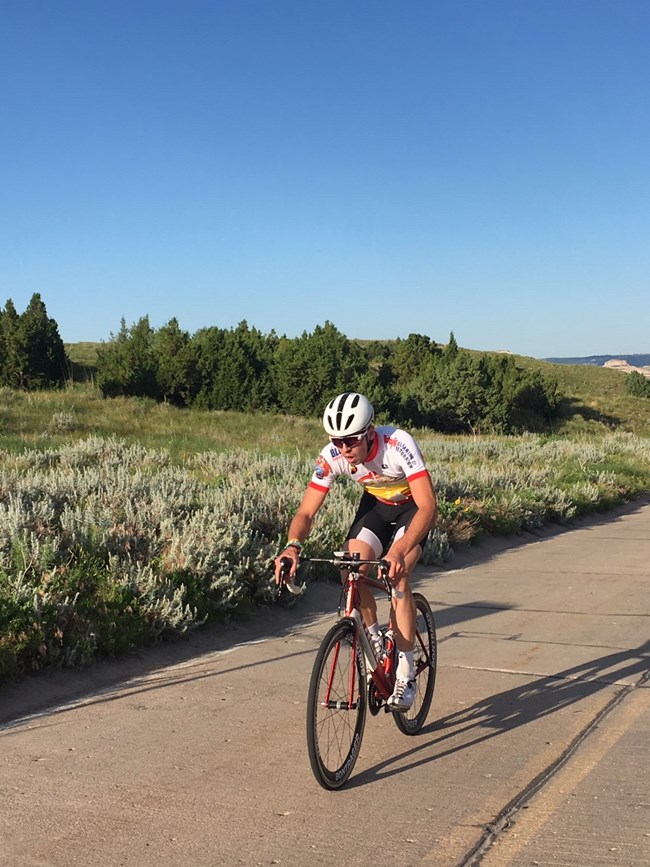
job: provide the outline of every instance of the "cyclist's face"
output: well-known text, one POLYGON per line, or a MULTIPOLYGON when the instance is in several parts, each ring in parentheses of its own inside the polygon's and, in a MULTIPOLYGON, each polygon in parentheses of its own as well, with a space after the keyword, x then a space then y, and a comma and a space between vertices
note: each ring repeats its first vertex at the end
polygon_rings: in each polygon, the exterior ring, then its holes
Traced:
POLYGON ((372 428, 371 426, 360 440, 353 437, 344 438, 332 440, 334 445, 338 448, 342 456, 351 464, 360 463, 366 458, 370 448, 372 428))

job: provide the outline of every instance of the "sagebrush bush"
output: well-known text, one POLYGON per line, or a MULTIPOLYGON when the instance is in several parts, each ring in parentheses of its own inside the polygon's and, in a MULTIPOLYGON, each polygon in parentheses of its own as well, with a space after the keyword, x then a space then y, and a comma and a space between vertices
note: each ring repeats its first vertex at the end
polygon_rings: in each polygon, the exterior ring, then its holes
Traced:
MULTIPOLYGON (((272 561, 285 538, 288 523, 299 503, 313 467, 311 458, 240 450, 202 452, 175 464, 167 451, 93 436, 57 448, 0 454, 0 676, 14 675, 48 665, 79 666, 99 654, 116 653, 168 635, 181 635, 212 618, 222 617, 256 603, 274 601, 276 594, 271 578, 272 561)), ((513 533, 538 527, 550 520, 562 522, 649 489, 650 441, 618 434, 593 442, 572 442, 534 437, 479 439, 442 439, 422 433, 419 438, 440 497, 440 525, 430 535, 423 557, 426 563, 445 561, 452 545, 471 541, 482 533, 513 533)), ((335 485, 317 518, 304 553, 323 555, 339 549, 354 515, 360 494, 359 486, 350 481, 335 485)))

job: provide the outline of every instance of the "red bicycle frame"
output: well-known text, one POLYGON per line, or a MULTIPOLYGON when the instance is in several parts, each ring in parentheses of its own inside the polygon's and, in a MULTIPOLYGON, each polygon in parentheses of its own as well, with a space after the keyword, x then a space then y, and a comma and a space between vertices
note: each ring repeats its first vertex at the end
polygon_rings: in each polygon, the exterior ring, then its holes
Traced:
MULTIPOLYGON (((354 655, 359 652, 363 652, 366 662, 366 668, 373 680, 378 694, 385 701, 392 694, 394 683, 394 670, 392 648, 388 650, 383 660, 378 660, 363 621, 360 610, 360 599, 358 585, 360 581, 373 589, 385 593, 390 600, 392 596, 392 589, 387 577, 388 565, 385 561, 364 561, 355 556, 335 562, 348 572, 344 589, 345 603, 341 616, 356 622, 357 626, 351 651, 354 655), (359 570, 364 565, 381 567, 382 581, 361 574, 359 570)), ((333 675, 336 670, 339 655, 341 648, 339 644, 335 653, 324 703, 328 707, 336 706, 340 709, 344 709, 342 702, 331 703, 330 696, 333 675)), ((346 709, 353 709, 357 706, 355 700, 356 690, 356 666, 352 665, 350 671, 349 698, 346 709)))

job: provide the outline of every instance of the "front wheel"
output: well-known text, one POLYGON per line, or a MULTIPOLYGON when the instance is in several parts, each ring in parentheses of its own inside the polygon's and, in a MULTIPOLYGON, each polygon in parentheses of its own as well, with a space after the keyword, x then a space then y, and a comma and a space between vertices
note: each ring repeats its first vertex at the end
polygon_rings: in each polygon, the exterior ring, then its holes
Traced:
POLYGON ((358 757, 367 714, 365 664, 361 649, 358 644, 355 621, 346 619, 335 624, 323 639, 315 660, 309 688, 307 708, 307 742, 311 767, 318 782, 326 789, 338 789, 344 784, 350 775, 358 757))
POLYGON ((416 691, 413 706, 405 713, 395 713, 393 717, 397 726, 404 734, 411 735, 416 734, 422 727, 429 712, 434 692, 437 664, 437 645, 435 625, 432 611, 428 601, 421 593, 413 593, 416 610, 416 629, 414 653, 416 691))

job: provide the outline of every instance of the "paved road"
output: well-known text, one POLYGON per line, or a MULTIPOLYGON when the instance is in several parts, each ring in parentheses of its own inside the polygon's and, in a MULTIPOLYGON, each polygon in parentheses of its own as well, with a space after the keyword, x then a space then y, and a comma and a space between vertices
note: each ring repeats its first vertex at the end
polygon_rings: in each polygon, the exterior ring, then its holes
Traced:
POLYGON ((389 714, 369 717, 359 762, 346 788, 333 794, 320 788, 311 777, 304 740, 305 697, 314 653, 333 616, 339 594, 331 585, 317 584, 294 611, 270 612, 247 626, 204 632, 185 643, 146 652, 78 674, 41 677, 0 692, 0 866, 5 867, 221 865, 372 865, 391 860, 403 865, 650 865, 650 735, 649 638, 650 505, 646 502, 570 530, 523 539, 513 546, 491 542, 457 557, 446 570, 420 570, 417 587, 431 600, 439 626, 439 678, 429 723, 415 739, 400 735, 389 714))

